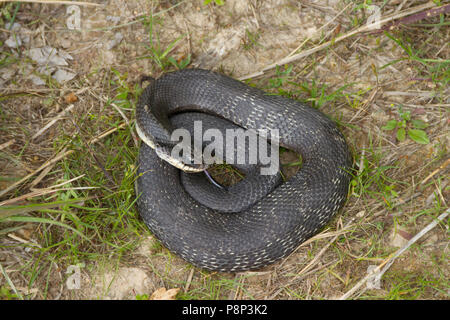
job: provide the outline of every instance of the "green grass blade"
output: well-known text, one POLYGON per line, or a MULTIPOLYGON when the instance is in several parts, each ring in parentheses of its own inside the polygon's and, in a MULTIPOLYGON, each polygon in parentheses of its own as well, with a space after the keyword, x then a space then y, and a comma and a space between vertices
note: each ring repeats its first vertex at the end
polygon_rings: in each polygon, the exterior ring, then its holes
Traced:
POLYGON ((19 215, 34 211, 50 209, 60 206, 65 205, 76 203, 79 203, 87 199, 70 199, 70 200, 51 202, 50 203, 38 204, 21 205, 13 206, 4 206, 0 207, 0 219, 5 218, 9 216, 15 215, 19 215))
POLYGON ((44 223, 51 224, 59 226, 70 230, 74 232, 84 239, 90 241, 87 237, 78 230, 66 224, 56 221, 49 219, 37 217, 17 216, 11 216, 6 218, 0 219, 0 223, 3 222, 25 222, 44 223))

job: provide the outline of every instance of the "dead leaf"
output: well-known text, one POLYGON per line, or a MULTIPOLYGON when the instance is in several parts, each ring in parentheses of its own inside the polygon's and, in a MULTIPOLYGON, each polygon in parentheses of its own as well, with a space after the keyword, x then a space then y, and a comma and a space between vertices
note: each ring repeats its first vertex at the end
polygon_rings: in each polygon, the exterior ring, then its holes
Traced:
POLYGON ((392 233, 390 237, 390 244, 391 246, 400 248, 406 245, 409 239, 408 238, 409 233, 405 231, 398 228, 393 228, 392 233))
POLYGON ((76 102, 78 99, 76 95, 72 92, 71 92, 64 97, 66 103, 69 104, 76 102))
POLYGON ((180 290, 180 288, 176 288, 170 289, 168 290, 163 287, 162 287, 153 292, 154 293, 150 296, 150 300, 175 300, 176 295, 177 295, 180 290))
POLYGON ((58 83, 62 83, 73 79, 76 75, 75 73, 67 71, 62 69, 58 69, 52 76, 58 83))
POLYGON ((426 110, 423 108, 414 108, 412 112, 414 114, 421 115, 426 114, 426 110))
POLYGON ((27 229, 23 228, 18 230, 17 229, 17 233, 26 240, 30 240, 32 236, 34 230, 30 229, 27 229))
POLYGON ((413 235, 403 230, 399 229, 397 231, 400 236, 405 239, 409 241, 413 236, 413 235))

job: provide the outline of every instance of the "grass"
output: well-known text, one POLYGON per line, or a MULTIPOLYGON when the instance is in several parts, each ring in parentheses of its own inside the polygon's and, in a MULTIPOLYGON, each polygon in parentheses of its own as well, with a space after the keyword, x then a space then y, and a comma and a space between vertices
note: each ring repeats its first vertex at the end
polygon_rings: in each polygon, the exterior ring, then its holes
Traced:
POLYGON ((156 37, 154 37, 154 24, 156 23, 162 25, 161 19, 156 19, 153 17, 149 17, 142 22, 146 27, 148 29, 149 45, 144 44, 144 45, 148 53, 149 54, 139 58, 142 59, 151 59, 161 71, 167 70, 170 66, 174 67, 178 69, 182 69, 186 67, 190 62, 190 54, 185 58, 178 61, 172 56, 169 55, 179 42, 184 39, 187 35, 182 35, 178 37, 169 44, 166 48, 162 47, 160 41, 158 32, 156 33, 156 37))
MULTIPOLYGON (((261 79, 252 79, 247 82, 274 94, 297 99, 323 111, 338 122, 352 148, 355 165, 346 209, 332 221, 322 233, 338 231, 351 222, 349 229, 334 240, 328 236, 301 247, 285 261, 255 273, 224 274, 202 271, 184 262, 155 241, 135 209, 136 195, 134 189, 138 148, 134 139, 134 108, 141 89, 130 63, 148 63, 141 73, 154 75, 191 66, 195 56, 186 47, 186 42, 197 40, 191 26, 178 34, 161 31, 171 23, 168 15, 143 16, 123 28, 142 27, 146 33, 146 44, 138 43, 137 57, 93 70, 65 86, 48 81, 49 91, 6 92, 0 96, 1 144, 15 138, 11 148, 0 149, 0 164, 12 172, 1 171, 0 182, 2 187, 16 181, 66 148, 74 151, 50 167, 36 188, 43 189, 78 178, 62 186, 63 190, 36 196, 0 208, 0 299, 56 298, 69 275, 65 273, 70 265, 82 264, 81 272, 90 279, 124 267, 138 267, 145 270, 155 285, 182 288, 176 299, 258 299, 265 298, 320 299, 340 296, 365 276, 369 265, 378 265, 397 249, 391 245, 392 234, 399 229, 412 236, 448 208, 448 174, 440 167, 449 157, 444 133, 448 128, 446 103, 449 78, 448 40, 447 24, 443 16, 378 35, 351 39, 296 63, 281 66, 261 79), (362 80, 349 71, 348 81, 337 81, 330 72, 325 76, 320 72, 328 60, 355 53, 361 63, 381 55, 389 44, 392 59, 378 66, 369 67, 366 72, 377 77, 362 80), (29 138, 54 115, 53 111, 66 107, 62 99, 69 91, 78 94, 77 109, 36 141, 29 138), (391 120, 396 120, 396 128, 412 129, 413 120, 427 121, 427 127, 419 125, 429 139, 423 145, 391 135, 390 131, 381 129, 391 120), (432 91, 430 100, 411 99, 402 104, 402 114, 389 107, 392 102, 382 95, 386 91, 432 91), (311 269, 302 273, 303 268, 319 254, 326 245, 330 246, 311 269), (409 68, 408 79, 397 73, 383 78, 391 68, 402 71, 409 68), (386 116, 379 121, 371 117, 380 108, 386 116), (137 254, 147 240, 151 242, 145 255, 137 254), (112 129, 116 130, 95 142, 91 141, 112 129), (399 76, 407 85, 395 82, 399 76), (23 113, 19 107, 32 106, 23 113), (421 183, 436 170, 436 175, 421 183)), ((422 241, 412 246, 382 278, 382 289, 365 290, 358 299, 448 299, 448 244, 445 240, 448 219, 422 241)), ((256 57, 271 48, 265 41, 264 29, 247 30, 240 49, 256 57)), ((0 70, 29 63, 9 49, 0 53, 0 70)), ((20 17, 24 9, 9 3, 1 5, 2 19, 1 26, 20 17)), ((36 174, 0 200, 6 200, 26 194, 36 174)), ((211 5, 200 8, 219 14, 228 14, 224 7, 211 5)), ((365 22, 363 15, 342 20, 358 27, 365 22)), ((83 294, 63 289, 61 298, 81 298, 83 294)), ((355 13, 363 12, 367 1, 354 4, 355 13)), ((219 174, 228 174, 235 170, 225 165, 218 168, 219 174)), ((148 299, 152 292, 134 294, 135 299, 148 299)), ((286 166, 301 166, 299 159, 286 166)), ((324 31, 318 41, 326 41, 324 31)), ((12 81, 21 83, 20 75, 12 81)), ((127 43, 117 50, 126 50, 127 43)), ((40 23, 34 20, 30 28, 40 23)), ((312 40, 306 45, 315 46, 312 40)))

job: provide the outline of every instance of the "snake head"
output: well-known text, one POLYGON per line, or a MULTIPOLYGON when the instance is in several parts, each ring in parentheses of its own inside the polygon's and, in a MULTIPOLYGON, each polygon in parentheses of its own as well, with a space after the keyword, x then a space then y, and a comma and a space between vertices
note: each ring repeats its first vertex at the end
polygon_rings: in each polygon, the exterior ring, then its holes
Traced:
POLYGON ((196 173, 201 172, 205 170, 210 166, 202 163, 198 164, 191 155, 186 155, 184 152, 181 156, 177 155, 173 155, 172 148, 165 146, 158 146, 154 149, 158 157, 167 162, 173 166, 185 172, 190 173, 196 173))

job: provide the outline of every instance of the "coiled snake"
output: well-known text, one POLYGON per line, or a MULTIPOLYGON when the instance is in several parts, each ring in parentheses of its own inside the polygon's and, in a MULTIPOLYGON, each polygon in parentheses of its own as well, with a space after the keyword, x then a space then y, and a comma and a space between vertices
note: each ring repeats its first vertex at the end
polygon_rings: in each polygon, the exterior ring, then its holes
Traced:
POLYGON ((205 269, 231 272, 257 269, 287 256, 300 244, 312 236, 327 223, 342 206, 346 200, 350 178, 351 157, 345 139, 332 120, 319 111, 294 100, 279 96, 271 95, 222 74, 200 69, 186 69, 177 72, 167 73, 150 84, 143 92, 139 99, 136 111, 136 122, 139 135, 146 143, 141 143, 137 182, 138 210, 145 223, 157 238, 169 249, 194 265, 205 269), (219 118, 233 126, 249 129, 273 128, 279 130, 279 144, 302 155, 302 169, 287 181, 266 189, 239 182, 242 187, 231 195, 208 182, 203 173, 184 173, 159 157, 152 149, 157 146, 173 146, 170 136, 177 123, 186 123, 197 117, 206 121, 213 116, 219 118), (232 197, 223 203, 223 210, 217 207, 209 208, 208 202, 214 202, 213 195, 232 197), (228 206, 250 197, 256 203, 241 205, 242 210, 226 210, 228 206), (204 194, 196 195, 197 201, 185 188, 197 183, 204 194), (204 119, 198 112, 208 114, 204 119), (260 192, 257 196, 251 195, 256 191, 260 192))

